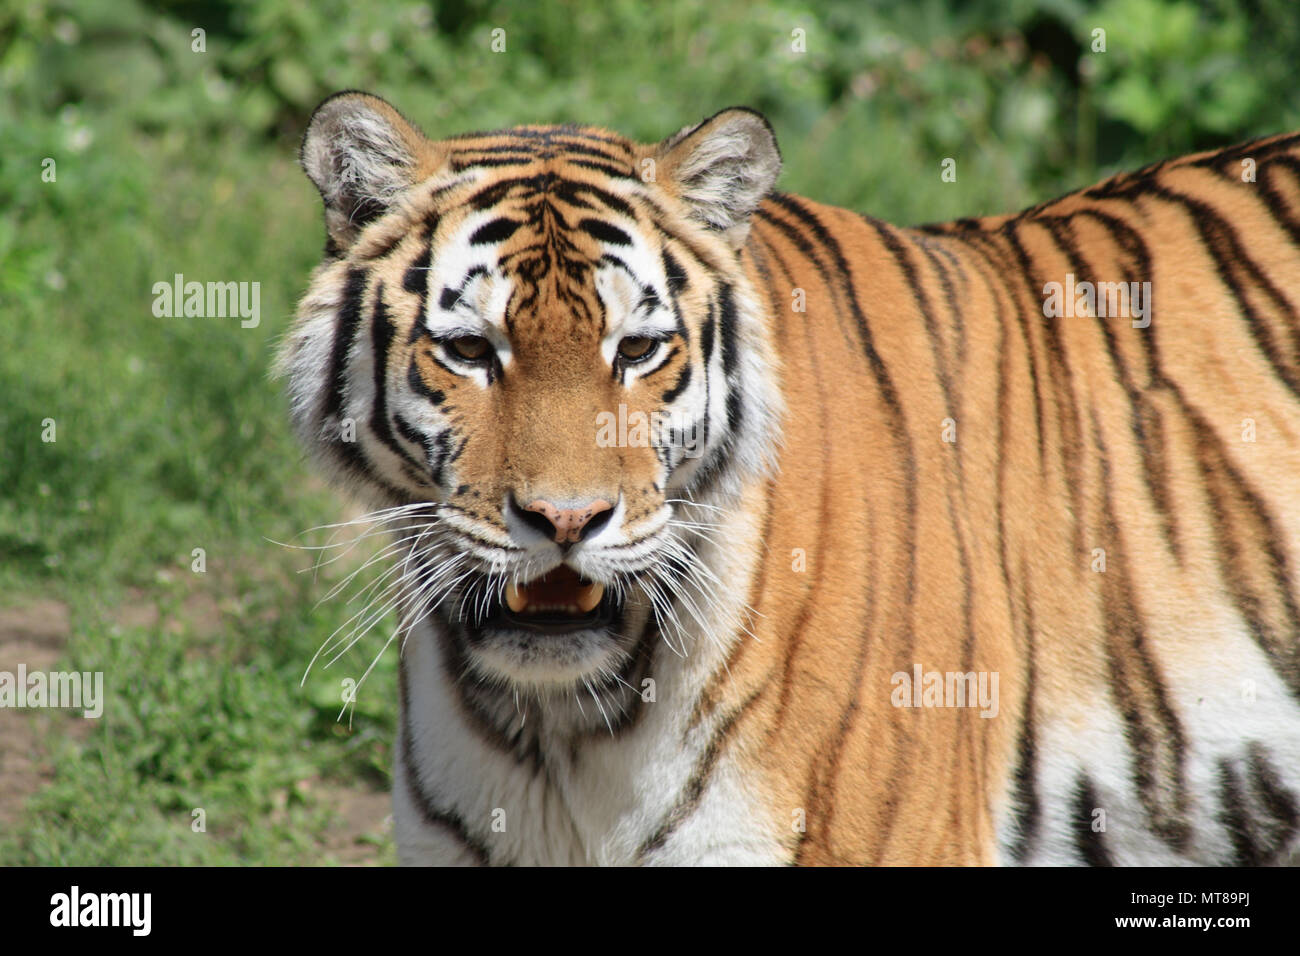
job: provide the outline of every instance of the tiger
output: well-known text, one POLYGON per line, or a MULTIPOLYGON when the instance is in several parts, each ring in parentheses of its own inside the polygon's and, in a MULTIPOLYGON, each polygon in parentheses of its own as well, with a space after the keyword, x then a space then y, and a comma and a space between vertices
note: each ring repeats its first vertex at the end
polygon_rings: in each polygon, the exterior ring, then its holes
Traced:
POLYGON ((400 719, 393 748, 393 830, 399 861, 408 865, 1247 865, 1293 860, 1300 805, 1300 133, 1163 161, 1017 213, 904 228, 775 189, 783 163, 771 123, 751 108, 729 107, 652 145, 591 125, 533 125, 433 140, 380 97, 349 90, 324 100, 307 125, 299 160, 322 199, 327 245, 278 353, 293 426, 319 470, 360 503, 394 559, 382 593, 398 619, 400 719))

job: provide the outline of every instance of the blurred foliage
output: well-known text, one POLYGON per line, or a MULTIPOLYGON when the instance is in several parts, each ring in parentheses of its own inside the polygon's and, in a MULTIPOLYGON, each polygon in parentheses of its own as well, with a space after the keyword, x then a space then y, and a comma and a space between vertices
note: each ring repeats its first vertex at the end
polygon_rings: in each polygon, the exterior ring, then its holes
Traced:
POLYGON ((281 862, 318 859, 329 816, 313 800, 312 781, 385 777, 395 718, 394 659, 390 649, 359 699, 352 731, 337 721, 339 679, 359 676, 392 631, 386 620, 335 669, 298 682, 317 645, 358 607, 314 602, 327 587, 290 573, 305 562, 273 544, 338 517, 339 505, 312 482, 286 427, 283 398, 266 369, 323 241, 317 195, 293 163, 312 106, 338 88, 364 88, 388 98, 434 137, 525 122, 582 121, 653 142, 730 104, 749 104, 770 116, 787 162, 781 188, 902 223, 1010 211, 1163 156, 1300 127, 1300 23, 1291 0, 920 0, 908 3, 778 0, 532 2, 284 0, 0 0, 0 605, 40 593, 68 603, 76 625, 66 653, 72 666, 108 672, 111 706, 91 734, 51 747, 51 784, 32 801, 25 826, 0 837, 0 862, 281 862), (152 285, 180 273, 190 280, 260 282, 262 323, 248 330, 232 319, 158 319, 151 313, 152 285), (123 625, 113 608, 144 593, 161 605, 158 627, 123 625), (194 839, 188 807, 211 809, 211 838, 194 839), (205 547, 212 573, 190 574, 191 549, 205 547), (941 162, 956 158, 957 182, 940 181, 941 162), (192 597, 220 609, 217 615, 186 611, 192 597), (46 418, 57 421, 57 443, 39 440, 46 418))
POLYGON ((135 0, 13 0, 0 14, 0 80, 6 144, 17 126, 35 125, 58 135, 46 148, 67 144, 78 128, 126 127, 152 136, 150 148, 187 157, 269 141, 284 149, 298 136, 313 105, 334 89, 374 89, 436 135, 531 121, 593 121, 651 141, 734 102, 748 104, 769 114, 789 155, 792 187, 889 216, 932 215, 956 199, 1021 202, 1103 169, 1293 126, 1300 122, 1300 93, 1290 73, 1300 53, 1300 23, 1291 0, 927 0, 906 4, 792 0, 642 3, 631 0, 580 3, 471 0, 361 4, 344 0, 173 0, 150 6, 135 0), (881 197, 883 175, 935 170, 945 156, 954 156, 984 187, 913 200, 881 197), (504 30, 505 52, 492 50, 493 30, 504 30), (1095 51, 1097 29, 1105 31, 1105 51, 1095 51))

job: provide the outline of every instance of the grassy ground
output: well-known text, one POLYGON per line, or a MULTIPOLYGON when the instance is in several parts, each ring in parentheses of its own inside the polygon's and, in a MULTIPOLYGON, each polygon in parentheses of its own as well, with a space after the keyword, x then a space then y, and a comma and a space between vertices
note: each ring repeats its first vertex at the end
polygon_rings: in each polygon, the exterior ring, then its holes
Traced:
POLYGON ((40 789, 0 832, 0 863, 265 863, 357 858, 355 846, 338 846, 337 830, 358 830, 366 822, 347 818, 359 802, 371 810, 371 860, 390 859, 381 827, 385 811, 366 795, 385 792, 394 719, 394 654, 387 655, 365 685, 350 724, 338 722, 343 678, 357 678, 384 641, 381 635, 298 686, 315 649, 351 612, 340 601, 313 608, 338 572, 313 580, 311 554, 276 545, 341 515, 340 503, 311 481, 283 423, 283 401, 267 370, 271 348, 320 245, 312 194, 285 153, 268 150, 188 164, 184 155, 161 177, 165 156, 143 161, 126 138, 88 147, 113 152, 121 165, 65 159, 24 230, 53 239, 47 246, 21 246, 10 234, 3 279, 10 306, 3 311, 0 337, 23 347, 0 350, 5 493, 0 503, 0 669, 14 670, 28 644, 57 650, 57 668, 105 672, 107 706, 99 721, 9 711, 3 758, 29 761, 40 789), (173 274, 261 282, 262 323, 243 329, 237 319, 154 318, 152 283, 173 274), (195 809, 204 810, 205 832, 194 831, 195 809), (197 548, 204 551, 204 571, 194 571, 197 548), (52 418, 55 441, 41 440, 52 418))

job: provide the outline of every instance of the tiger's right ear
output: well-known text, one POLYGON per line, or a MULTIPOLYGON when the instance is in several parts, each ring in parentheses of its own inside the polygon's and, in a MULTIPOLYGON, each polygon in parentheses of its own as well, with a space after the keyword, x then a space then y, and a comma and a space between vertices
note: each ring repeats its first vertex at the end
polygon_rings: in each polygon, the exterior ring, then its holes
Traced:
POLYGON ((312 114, 299 154, 301 166, 322 195, 326 225, 331 244, 342 250, 349 247, 366 224, 384 213, 406 188, 431 176, 442 165, 435 145, 386 101, 373 95, 347 90, 325 99, 312 114))
POLYGON ((685 202, 694 219, 723 234, 737 250, 743 245, 748 231, 750 218, 766 195, 773 189, 781 169, 781 158, 771 126, 763 115, 745 107, 734 107, 722 111, 695 126, 685 128, 655 147, 654 152, 664 173, 663 177, 685 202))

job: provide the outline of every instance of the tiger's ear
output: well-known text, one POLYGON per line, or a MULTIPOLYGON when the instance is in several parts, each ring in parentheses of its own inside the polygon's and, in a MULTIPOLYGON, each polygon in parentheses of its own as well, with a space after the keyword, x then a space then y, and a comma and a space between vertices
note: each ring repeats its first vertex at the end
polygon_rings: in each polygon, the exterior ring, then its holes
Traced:
POLYGON ((389 209, 396 197, 410 186, 431 176, 441 164, 434 144, 392 106, 377 96, 348 90, 325 99, 313 113, 300 150, 300 164, 323 198, 327 231, 333 245, 343 250, 349 247, 366 224, 389 209))
POLYGON ((659 144, 654 154, 662 182, 672 184, 691 210, 693 217, 710 227, 724 233, 734 248, 740 248, 748 234, 749 220, 761 201, 773 188, 781 170, 781 157, 771 125, 760 113, 743 107, 733 107, 718 113, 695 126, 686 128, 659 144))

